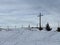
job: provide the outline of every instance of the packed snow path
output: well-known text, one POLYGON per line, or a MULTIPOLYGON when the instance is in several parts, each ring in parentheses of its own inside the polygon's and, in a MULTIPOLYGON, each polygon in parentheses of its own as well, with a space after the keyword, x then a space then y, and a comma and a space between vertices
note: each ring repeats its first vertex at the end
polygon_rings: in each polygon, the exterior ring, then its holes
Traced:
POLYGON ((60 45, 60 32, 52 31, 45 31, 43 30, 41 31, 34 29, 34 31, 29 30, 25 29, 18 29, 14 30, 14 29, 10 31, 0 31, 0 45, 60 45))

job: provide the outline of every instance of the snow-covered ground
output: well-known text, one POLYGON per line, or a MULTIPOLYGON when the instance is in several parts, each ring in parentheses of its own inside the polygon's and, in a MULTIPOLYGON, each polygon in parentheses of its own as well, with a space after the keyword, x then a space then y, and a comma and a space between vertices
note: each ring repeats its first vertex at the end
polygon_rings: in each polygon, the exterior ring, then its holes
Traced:
POLYGON ((33 30, 25 29, 13 29, 10 31, 3 31, 5 30, 1 31, 0 32, 0 45, 60 45, 60 32, 52 31, 46 31, 44 30, 40 31, 37 29, 31 29, 33 30))

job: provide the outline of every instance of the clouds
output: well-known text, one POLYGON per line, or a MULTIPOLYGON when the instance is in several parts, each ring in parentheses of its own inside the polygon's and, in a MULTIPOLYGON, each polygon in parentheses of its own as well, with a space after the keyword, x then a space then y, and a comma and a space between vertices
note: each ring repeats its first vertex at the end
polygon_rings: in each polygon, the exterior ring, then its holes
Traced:
MULTIPOLYGON (((38 23, 38 17, 37 16, 39 15, 40 12, 42 12, 43 15, 52 15, 52 16, 50 16, 50 17, 49 16, 46 17, 46 16, 44 18, 42 17, 44 19, 46 20, 46 18, 48 18, 49 17, 49 20, 54 20, 53 23, 55 23, 59 19, 59 14, 60 14, 59 12, 60 12, 60 6, 59 5, 60 5, 60 1, 59 0, 0 0, 0 24, 2 25, 3 23, 4 25, 6 24, 6 25, 10 25, 10 24, 12 25, 12 24, 17 25, 18 24, 18 25, 21 25, 24 24, 24 25, 28 25, 28 24, 35 25, 38 23), (58 15, 58 19, 56 18, 56 15, 58 15), (54 20, 54 19, 56 19, 54 20), (53 16, 54 15, 54 16, 53 16), (55 21, 56 20, 56 21, 55 21)), ((50 21, 46 21, 46 22, 50 22, 50 21)), ((44 22, 44 20, 43 21, 44 22)))

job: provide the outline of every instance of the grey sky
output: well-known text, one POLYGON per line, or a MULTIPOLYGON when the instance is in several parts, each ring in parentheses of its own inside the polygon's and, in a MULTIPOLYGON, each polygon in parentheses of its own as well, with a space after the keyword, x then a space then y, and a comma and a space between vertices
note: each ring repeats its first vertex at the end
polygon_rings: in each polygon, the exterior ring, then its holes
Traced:
POLYGON ((57 24, 59 20, 60 22, 60 5, 59 7, 60 3, 60 0, 0 0, 0 25, 4 26, 7 25, 20 25, 21 27, 22 24, 26 26, 29 24, 33 25, 31 26, 36 26, 38 22, 38 17, 36 16, 38 16, 40 12, 44 15, 42 18, 42 24, 44 25, 48 22, 49 22, 51 26, 58 25, 57 24), (54 25, 52 25, 52 24, 53 24, 54 25))

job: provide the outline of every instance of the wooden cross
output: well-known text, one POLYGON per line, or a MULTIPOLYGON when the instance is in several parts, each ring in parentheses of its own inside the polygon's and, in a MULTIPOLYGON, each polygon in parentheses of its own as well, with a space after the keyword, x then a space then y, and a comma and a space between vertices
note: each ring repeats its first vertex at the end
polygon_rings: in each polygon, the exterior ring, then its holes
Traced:
POLYGON ((41 28, 41 16, 43 16, 40 12, 39 17, 39 28, 41 28))

